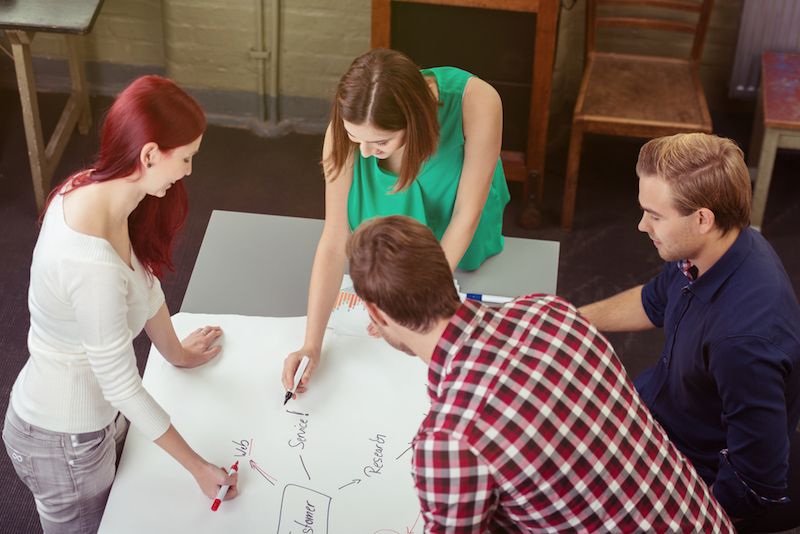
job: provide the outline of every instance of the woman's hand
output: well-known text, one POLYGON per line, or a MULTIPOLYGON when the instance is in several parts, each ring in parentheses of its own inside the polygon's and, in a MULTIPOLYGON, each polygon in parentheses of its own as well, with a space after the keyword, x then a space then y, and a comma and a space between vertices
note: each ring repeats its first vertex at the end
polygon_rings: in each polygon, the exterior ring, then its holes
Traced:
POLYGON ((230 486, 224 498, 226 500, 234 498, 238 493, 237 489, 238 477, 236 473, 228 475, 226 470, 211 464, 196 453, 186 442, 171 423, 166 432, 153 442, 159 446, 190 472, 204 494, 211 499, 216 498, 221 486, 226 485, 230 486))
POLYGON ((223 500, 229 500, 235 498, 238 494, 237 486, 238 482, 238 472, 228 475, 226 470, 222 468, 206 462, 193 472, 191 472, 200 488, 207 497, 211 499, 215 499, 221 487, 228 484, 229 488, 223 500))
MULTIPOLYGON (((282 382, 284 387, 287 391, 291 390, 294 384, 294 375, 304 355, 309 357, 310 361, 297 388, 296 393, 302 393, 306 391, 308 382, 320 359, 320 353, 319 349, 313 349, 305 346, 297 351, 291 353, 285 358, 282 376, 282 382)), ((295 394, 292 398, 296 398, 295 394)))
POLYGON ((217 326, 205 326, 194 331, 181 341, 182 351, 182 356, 177 367, 193 368, 204 364, 219 354, 222 345, 215 343, 219 340, 223 333, 222 329, 217 326))

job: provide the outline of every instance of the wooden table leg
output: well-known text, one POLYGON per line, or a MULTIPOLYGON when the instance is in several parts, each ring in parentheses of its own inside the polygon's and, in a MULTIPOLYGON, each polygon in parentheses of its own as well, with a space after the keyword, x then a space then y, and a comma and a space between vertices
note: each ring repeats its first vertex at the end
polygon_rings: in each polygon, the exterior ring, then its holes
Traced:
POLYGON ((72 91, 49 140, 46 144, 43 137, 30 45, 35 33, 17 30, 8 30, 7 34, 11 43, 21 103, 35 198, 38 212, 42 210, 45 198, 49 191, 51 178, 76 125, 82 134, 87 134, 91 123, 91 118, 85 72, 80 50, 79 36, 66 36, 72 91))
POLYGON ((11 44, 22 109, 23 119, 37 210, 42 210, 46 191, 49 189, 50 175, 45 154, 45 145, 42 132, 34 72, 33 71, 30 47, 34 34, 30 32, 15 30, 6 30, 11 44))
POLYGON ((579 123, 573 122, 572 127, 568 151, 567 162, 564 184, 564 190, 562 203, 561 226, 563 230, 571 230, 573 222, 575 208, 577 184, 579 172, 583 137, 583 126, 579 123))
POLYGON ((762 225, 776 153, 778 144, 779 134, 775 129, 767 127, 764 130, 759 158, 758 171, 753 193, 751 215, 750 219, 752 227, 760 231, 762 225))
POLYGON ((78 129, 81 134, 86 135, 92 122, 90 105, 85 73, 85 68, 81 53, 82 37, 73 35, 65 35, 66 40, 70 75, 72 89, 72 94, 77 101, 80 110, 80 114, 78 122, 78 129))
POLYGON ((764 132, 763 95, 761 87, 758 92, 757 102, 748 153, 747 163, 749 167, 758 167, 761 148, 764 132))

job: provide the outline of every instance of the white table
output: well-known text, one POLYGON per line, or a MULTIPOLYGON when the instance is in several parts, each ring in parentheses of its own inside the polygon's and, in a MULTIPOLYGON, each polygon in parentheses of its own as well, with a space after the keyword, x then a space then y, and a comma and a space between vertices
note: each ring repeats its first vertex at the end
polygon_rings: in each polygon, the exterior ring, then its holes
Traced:
MULTIPOLYGON (((212 214, 181 308, 182 312, 203 313, 227 313, 276 317, 302 316, 306 314, 308 289, 313 259, 323 224, 321 220, 214 210, 212 214)), ((516 296, 532 292, 556 293, 559 246, 559 242, 506 237, 504 252, 489 259, 476 271, 454 273, 462 292, 482 293, 505 296, 516 296)))
MULTIPOLYGON (((153 349, 145 370, 144 385, 170 414, 173 424, 202 457, 225 466, 239 459, 241 497, 222 506, 220 513, 209 512, 209 501, 196 489, 187 472, 135 429, 131 429, 100 529, 101 533, 176 532, 273 532, 280 534, 303 531, 302 521, 314 521, 314 533, 361 532, 392 534, 420 532, 422 523, 409 472, 409 443, 428 407, 425 364, 401 354, 379 340, 328 333, 323 347, 324 361, 315 374, 313 388, 286 407, 281 405, 284 392, 278 378, 283 358, 302 336, 311 266, 323 223, 319 220, 216 211, 212 215, 182 306, 182 313, 172 319, 180 337, 203 324, 220 324, 227 335, 221 357, 197 369, 179 369, 167 364, 153 349), (380 455, 380 474, 369 466, 380 455), (308 447, 295 449, 301 433, 308 447)), ((559 243, 508 238, 503 252, 472 273, 455 273, 463 291, 509 296, 530 292, 555 292, 559 243)))

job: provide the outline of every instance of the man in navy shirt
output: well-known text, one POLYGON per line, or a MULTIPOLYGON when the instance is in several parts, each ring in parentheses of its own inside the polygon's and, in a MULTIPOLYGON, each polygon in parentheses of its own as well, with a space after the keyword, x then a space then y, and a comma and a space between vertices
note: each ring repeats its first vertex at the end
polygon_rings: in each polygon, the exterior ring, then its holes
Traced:
POLYGON ((642 397, 675 444, 691 461, 741 531, 791 527, 800 524, 800 502, 789 499, 799 491, 790 473, 800 470, 796 460, 800 442, 796 437, 800 410, 800 307, 782 263, 766 240, 749 226, 751 189, 748 172, 740 149, 730 140, 704 134, 682 134, 651 140, 642 147, 636 169, 639 180, 639 202, 643 212, 638 228, 649 235, 665 264, 660 274, 645 284, 580 309, 602 331, 629 331, 663 327, 667 338, 657 364, 634 381, 642 397), (790 441, 796 442, 790 463, 790 441))

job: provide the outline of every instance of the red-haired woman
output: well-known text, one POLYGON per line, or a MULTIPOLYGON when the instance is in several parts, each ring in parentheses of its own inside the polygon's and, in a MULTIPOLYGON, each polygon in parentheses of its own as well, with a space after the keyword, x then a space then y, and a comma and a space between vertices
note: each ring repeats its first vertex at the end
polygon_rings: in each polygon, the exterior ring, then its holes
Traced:
POLYGON ((169 416, 142 386, 131 341, 143 328, 161 354, 175 366, 200 366, 218 354, 220 347, 214 343, 222 333, 218 327, 203 327, 181 341, 176 337, 158 278, 165 269, 171 269, 171 243, 187 214, 187 196, 180 179, 190 174, 206 125, 204 113, 194 100, 171 81, 153 75, 137 79, 118 96, 104 119, 98 160, 91 168, 74 174, 50 195, 32 260, 29 294, 30 324, 28 343, 30 356, 14 384, 3 430, 5 446, 19 477, 33 493, 44 533, 97 531, 115 473, 115 463, 130 422, 183 465, 208 497, 213 498, 222 484, 234 484, 227 497, 234 498, 236 478, 201 458, 171 425, 169 416))
POLYGON ((286 388, 291 388, 293 376, 302 355, 309 355, 311 362, 301 384, 300 392, 318 362, 324 333, 344 272, 346 239, 362 221, 376 216, 407 215, 427 225, 441 242, 451 269, 475 270, 488 258, 503 249, 502 224, 503 210, 510 197, 499 158, 502 132, 502 107, 499 95, 489 84, 460 69, 443 67, 420 70, 406 55, 387 49, 375 49, 355 59, 337 86, 331 121, 325 135, 322 160, 326 181, 326 208, 324 229, 317 249, 310 283, 307 326, 303 347, 286 358, 282 380, 286 388))

